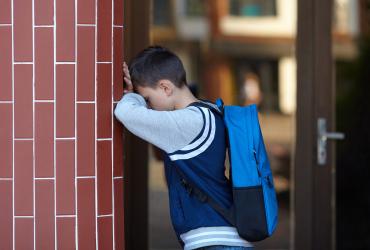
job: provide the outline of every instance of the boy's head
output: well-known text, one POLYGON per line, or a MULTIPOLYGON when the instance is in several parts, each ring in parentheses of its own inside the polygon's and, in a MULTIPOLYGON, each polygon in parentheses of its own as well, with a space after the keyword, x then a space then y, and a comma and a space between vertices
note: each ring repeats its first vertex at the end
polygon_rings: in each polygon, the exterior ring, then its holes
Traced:
POLYGON ((130 62, 129 69, 131 80, 133 84, 135 92, 137 92, 145 98, 149 106, 158 110, 169 110, 173 103, 173 93, 176 89, 180 89, 187 85, 186 78, 186 73, 180 59, 172 52, 165 48, 158 46, 151 46, 142 51, 130 62))

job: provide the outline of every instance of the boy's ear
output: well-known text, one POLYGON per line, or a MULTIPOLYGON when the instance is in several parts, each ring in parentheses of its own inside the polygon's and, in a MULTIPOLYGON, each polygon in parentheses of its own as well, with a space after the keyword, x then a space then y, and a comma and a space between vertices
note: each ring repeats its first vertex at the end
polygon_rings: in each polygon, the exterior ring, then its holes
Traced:
POLYGON ((172 95, 174 89, 172 88, 174 88, 174 84, 170 81, 166 79, 163 79, 159 81, 158 87, 163 90, 166 94, 168 96, 172 95))

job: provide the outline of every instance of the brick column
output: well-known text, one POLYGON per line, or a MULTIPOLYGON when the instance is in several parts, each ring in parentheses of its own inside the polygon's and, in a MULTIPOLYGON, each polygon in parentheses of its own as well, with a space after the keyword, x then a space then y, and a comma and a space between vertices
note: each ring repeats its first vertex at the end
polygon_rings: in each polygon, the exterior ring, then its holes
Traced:
POLYGON ((0 208, 0 249, 124 249, 123 206, 123 168, 122 127, 114 118, 113 111, 122 94, 122 82, 121 67, 123 55, 123 0, 0 0, 0 208))

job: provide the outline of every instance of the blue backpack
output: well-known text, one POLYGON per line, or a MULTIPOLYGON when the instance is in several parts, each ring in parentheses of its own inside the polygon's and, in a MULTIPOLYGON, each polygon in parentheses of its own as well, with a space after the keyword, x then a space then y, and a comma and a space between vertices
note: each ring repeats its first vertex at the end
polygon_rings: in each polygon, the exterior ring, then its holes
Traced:
POLYGON ((218 99, 215 103, 222 112, 203 102, 197 104, 211 109, 217 114, 222 116, 227 130, 227 139, 230 165, 230 178, 232 185, 233 199, 233 203, 232 207, 226 209, 221 206, 210 197, 198 188, 187 181, 181 170, 177 169, 181 177, 182 185, 187 189, 189 193, 193 193, 200 201, 207 202, 227 220, 231 224, 235 226, 240 236, 249 241, 253 242, 262 240, 272 235, 276 228, 278 217, 278 207, 272 174, 259 123, 257 107, 255 104, 243 107, 239 106, 224 106, 222 100, 218 99))

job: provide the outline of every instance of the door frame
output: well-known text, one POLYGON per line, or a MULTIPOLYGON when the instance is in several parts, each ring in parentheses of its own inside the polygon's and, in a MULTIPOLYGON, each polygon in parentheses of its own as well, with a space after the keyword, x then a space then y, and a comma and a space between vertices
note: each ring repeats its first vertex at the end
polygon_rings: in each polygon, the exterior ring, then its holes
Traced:
POLYGON ((332 14, 333 4, 332 0, 298 0, 296 49, 297 53, 297 101, 296 124, 296 136, 293 175, 294 188, 293 207, 293 249, 335 249, 335 153, 333 144, 328 142, 327 163, 323 166, 317 164, 317 121, 320 116, 327 120, 327 126, 328 130, 334 131, 335 125, 335 86, 333 77, 334 65, 332 50, 332 14))
MULTIPOLYGON (((148 144, 132 134, 124 128, 123 136, 124 144, 124 199, 125 249, 148 249, 149 245, 148 232, 148 144)), ((123 34, 124 38, 123 47, 124 60, 128 62, 140 51, 149 46, 150 42, 149 36, 150 26, 150 0, 124 0, 124 25, 123 34)))

